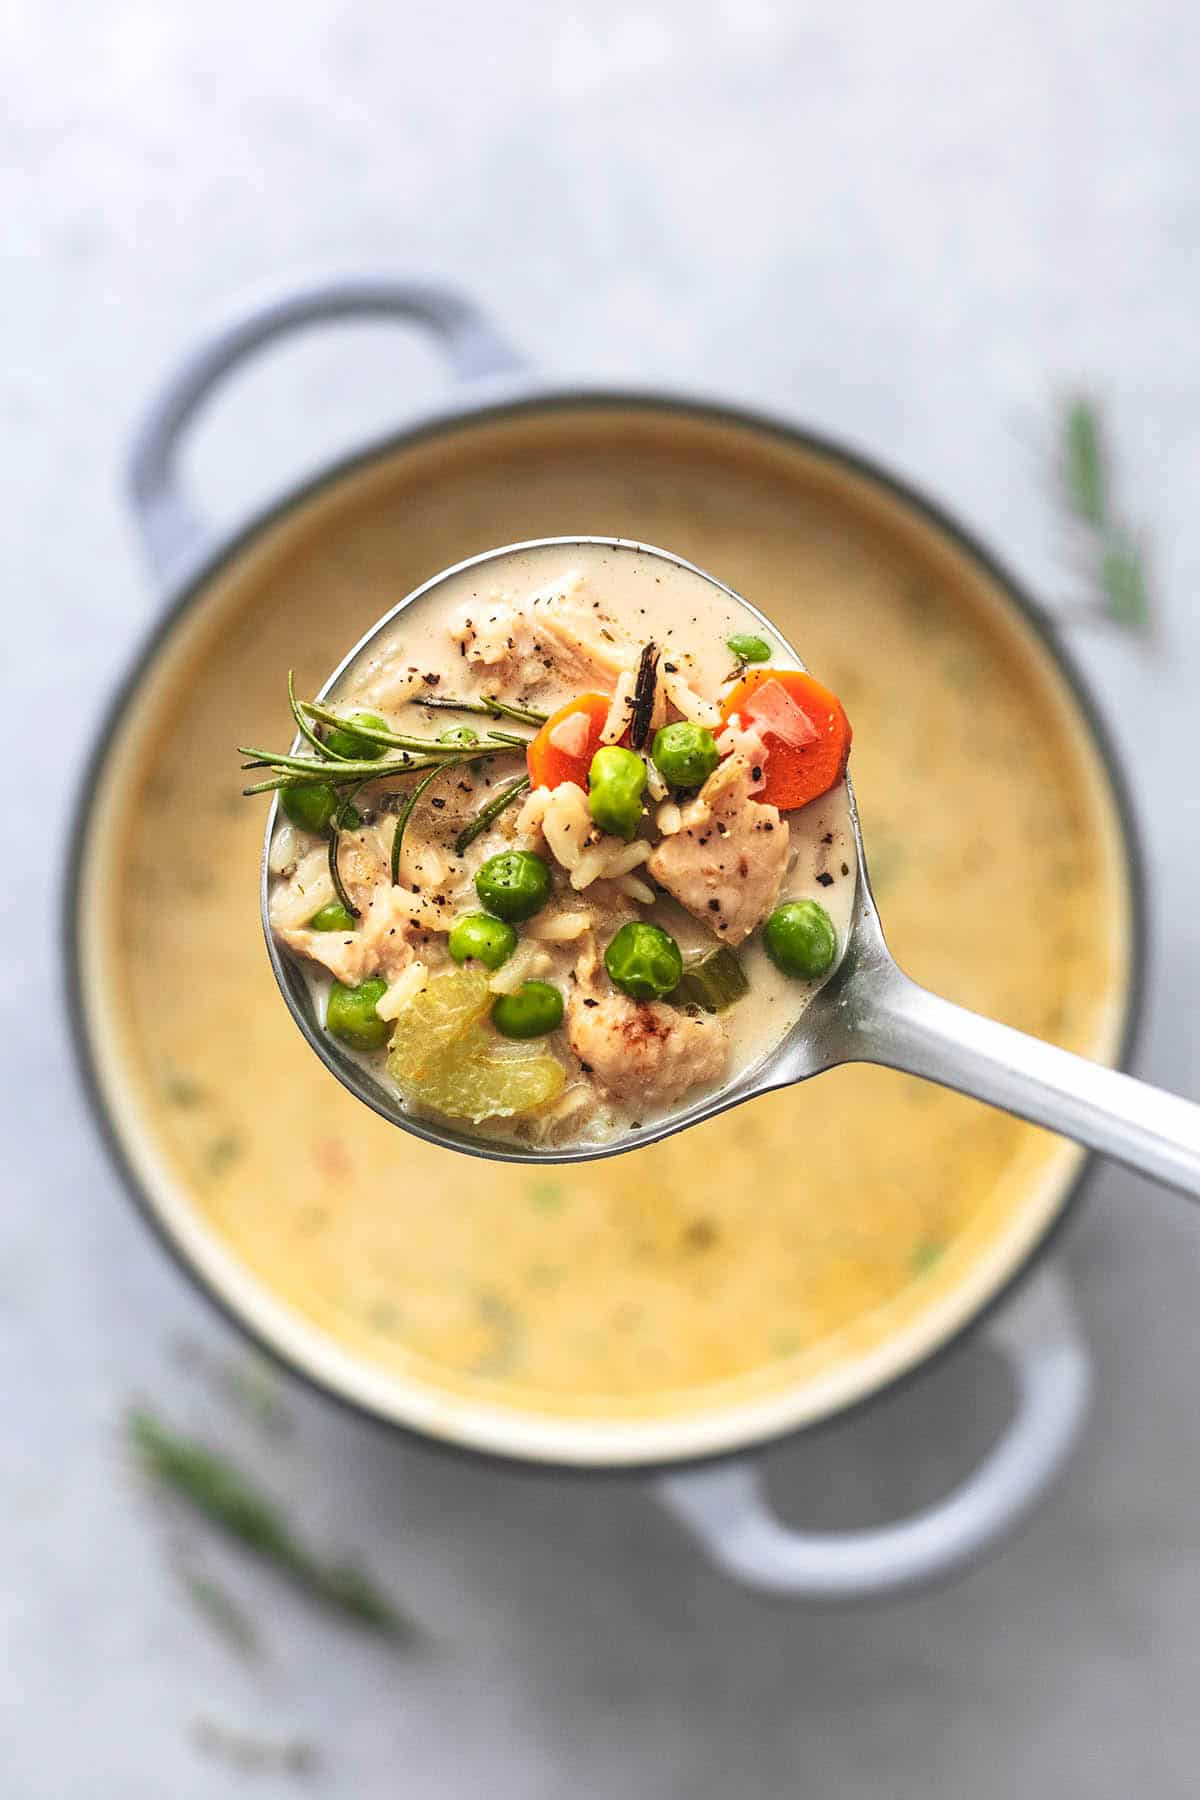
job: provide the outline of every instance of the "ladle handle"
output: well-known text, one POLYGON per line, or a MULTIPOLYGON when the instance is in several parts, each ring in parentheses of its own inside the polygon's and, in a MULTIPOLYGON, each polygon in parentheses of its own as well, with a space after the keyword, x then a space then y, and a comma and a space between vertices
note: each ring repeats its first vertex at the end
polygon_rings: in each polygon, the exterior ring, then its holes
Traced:
POLYGON ((869 1000, 860 995, 845 1059, 873 1062, 909 1072, 985 1101, 1074 1140, 1172 1188, 1200 1198, 1200 1105, 979 1015, 926 991, 892 965, 872 974, 869 1000))
POLYGON ((389 318, 424 326, 443 342, 454 376, 462 379, 519 369, 521 360, 478 308, 461 293, 439 284, 381 276, 336 276, 255 302, 220 326, 185 357, 157 394, 135 436, 127 465, 130 496, 154 574, 163 584, 193 573, 213 544, 213 535, 193 505, 179 477, 179 449, 186 431, 225 376, 264 346, 305 326, 348 319, 389 318))

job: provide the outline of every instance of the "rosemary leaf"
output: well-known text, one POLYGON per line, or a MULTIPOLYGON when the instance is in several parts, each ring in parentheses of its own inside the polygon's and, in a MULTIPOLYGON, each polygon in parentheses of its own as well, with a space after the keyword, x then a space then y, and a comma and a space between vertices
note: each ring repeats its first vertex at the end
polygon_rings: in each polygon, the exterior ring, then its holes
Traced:
POLYGON ((327 841, 327 857, 329 873, 337 898, 348 914, 354 919, 361 918, 361 910, 353 903, 343 883, 340 871, 340 846, 341 832, 337 821, 342 815, 344 808, 339 808, 339 812, 330 822, 327 841))
POLYGON ((320 1767, 321 1757, 316 1745, 307 1739, 295 1738, 276 1740, 225 1725, 210 1717, 204 1716, 193 1721, 192 1738, 201 1751, 220 1758, 239 1771, 245 1773, 280 1773, 307 1777, 320 1767))
POLYGON ((294 1534, 281 1509, 258 1490, 232 1462, 207 1446, 178 1434, 143 1407, 131 1409, 127 1421, 128 1437, 147 1474, 170 1490, 238 1542, 290 1579, 299 1589, 332 1610, 384 1635, 397 1638, 412 1634, 413 1629, 365 1571, 323 1561, 294 1534))
MULTIPOLYGON (((461 745, 446 744, 438 740, 362 725, 355 721, 353 728, 355 735, 381 745, 428 756, 449 757, 461 749, 461 745)), ((301 703, 302 711, 319 721, 344 727, 345 720, 332 710, 317 703, 301 703)))
POLYGON ((391 847, 390 864, 392 886, 400 885, 400 864, 404 833, 417 803, 426 790, 447 765, 438 764, 413 785, 396 817, 391 847))
POLYGON ((1061 484, 1065 505, 1087 539, 1089 571, 1096 593, 1096 608, 1116 625, 1144 632, 1151 626, 1150 582, 1143 550, 1130 526, 1113 511, 1108 456, 1100 408, 1085 395, 1075 395, 1065 400, 1062 411, 1061 484))
POLYGON ((289 670, 287 681, 289 705, 299 733, 317 752, 322 759, 330 761, 337 759, 337 753, 329 749, 310 726, 296 697, 294 678, 294 671, 289 670))
POLYGON ((1107 484, 1101 425, 1098 409, 1087 397, 1075 396, 1065 402, 1063 425, 1063 477, 1070 509, 1083 521, 1095 526, 1105 526, 1107 522, 1107 484))
POLYGON ((461 857, 474 840, 483 833, 506 808, 530 787, 530 777, 526 775, 515 779, 489 800, 459 834, 455 842, 455 854, 461 857))
POLYGON ((241 1604, 211 1577, 187 1566, 181 1566, 179 1573, 185 1590, 197 1611, 232 1648, 247 1659, 257 1659, 262 1652, 257 1629, 241 1604))
POLYGON ((243 768, 272 768, 282 772, 291 772, 307 777, 310 781, 329 782, 337 786, 351 780, 374 779, 386 774, 406 771, 413 767, 416 759, 408 754, 384 760, 365 759, 354 761, 322 762, 312 757, 293 756, 289 753, 274 753, 256 748, 239 746, 239 754, 251 759, 243 768))
POLYGON ((1116 527, 1109 533, 1102 552, 1100 567, 1100 579, 1110 616, 1116 623, 1144 631, 1150 620, 1148 579, 1143 556, 1135 540, 1122 528, 1116 527))
POLYGON ((521 723, 540 726, 545 723, 549 715, 531 708, 525 708, 502 702, 490 695, 482 695, 477 701, 468 701, 445 696, 424 695, 413 702, 427 708, 464 712, 496 718, 508 718, 521 723))

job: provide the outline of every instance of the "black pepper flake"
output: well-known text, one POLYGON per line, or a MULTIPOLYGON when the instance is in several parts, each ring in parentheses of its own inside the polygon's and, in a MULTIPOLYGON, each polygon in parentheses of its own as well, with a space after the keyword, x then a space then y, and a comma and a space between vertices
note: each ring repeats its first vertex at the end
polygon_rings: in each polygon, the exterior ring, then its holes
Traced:
POLYGON ((599 1002, 593 998, 585 998, 583 1002, 584 1006, 590 1009, 598 1006, 599 1002))
POLYGON ((593 1066, 586 1062, 581 1060, 579 1065, 582 1072, 589 1075, 593 1073, 593 1066))
POLYGON ((849 872, 849 866, 846 862, 842 862, 841 867, 841 873, 843 877, 848 876, 849 872))
POLYGON ((720 912, 720 903, 718 899, 714 898, 708 902, 708 907, 710 911, 716 912, 720 912))
POLYGON ((678 668, 676 664, 669 662, 663 664, 665 673, 678 673, 678 668))
POLYGON ((762 771, 761 766, 754 766, 752 769, 752 777, 756 784, 758 782, 762 779, 762 771))
POLYGON ((435 687, 440 684, 441 676, 439 672, 428 672, 423 675, 423 680, 426 685, 430 687, 435 687))
POLYGON ((833 841, 834 841, 832 832, 828 832, 822 837, 821 842, 826 845, 832 845, 833 841))
POLYGON ((835 877, 827 871, 823 871, 817 875, 816 879, 819 885, 823 887, 828 887, 832 885, 835 877))
POLYGON ((444 809, 446 802, 444 798, 439 797, 435 797, 430 800, 431 807, 439 811, 444 809))

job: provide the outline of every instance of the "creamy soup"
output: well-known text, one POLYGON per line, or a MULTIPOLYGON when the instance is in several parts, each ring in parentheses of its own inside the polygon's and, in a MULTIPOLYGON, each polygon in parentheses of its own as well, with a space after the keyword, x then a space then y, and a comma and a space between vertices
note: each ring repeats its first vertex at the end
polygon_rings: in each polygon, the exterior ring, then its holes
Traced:
POLYGON ((269 917, 278 943, 301 967, 330 1052, 360 1062, 412 1112, 447 1118, 541 1151, 632 1139, 675 1109, 725 1088, 755 1066, 796 1023, 844 949, 858 871, 843 775, 851 732, 840 705, 734 596, 686 564, 627 544, 540 545, 507 551, 448 575, 378 631, 320 705, 297 703, 306 736, 270 777, 283 783, 270 853, 269 917))
POLYGON ((847 1066, 666 1142, 571 1170, 489 1166, 430 1148, 368 1113, 311 1053, 280 1000, 263 949, 256 882, 264 813, 243 798, 230 744, 286 744, 292 728, 279 673, 294 664, 300 693, 313 694, 356 635, 436 570, 502 541, 589 531, 668 545, 752 597, 842 699, 855 727, 854 779, 880 907, 893 951, 914 977, 951 998, 1084 1053, 1112 1055, 1123 1014, 1129 906, 1112 804, 1073 699, 979 565, 873 485, 793 446, 708 420, 643 409, 562 409, 465 426, 353 472, 239 552, 202 608, 178 632, 132 727, 119 787, 89 843, 88 934, 96 1029, 116 1028, 105 1082, 122 1086, 149 1149, 190 1191, 199 1221, 287 1306, 355 1358, 428 1390, 546 1412, 635 1420, 811 1388, 911 1330, 933 1341, 962 1294, 985 1295, 1044 1228, 1077 1158, 1069 1147, 1007 1116, 889 1071, 847 1066))

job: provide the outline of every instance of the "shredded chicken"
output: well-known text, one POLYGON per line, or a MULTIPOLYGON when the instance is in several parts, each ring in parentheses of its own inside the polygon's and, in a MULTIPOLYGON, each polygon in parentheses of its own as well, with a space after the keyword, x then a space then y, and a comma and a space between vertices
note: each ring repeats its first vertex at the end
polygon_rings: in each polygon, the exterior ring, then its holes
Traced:
POLYGON ((723 942, 735 945, 745 940, 775 904, 788 859, 789 830, 776 807, 752 799, 756 768, 739 752, 720 763, 693 801, 682 810, 681 829, 658 844, 649 860, 649 874, 697 918, 704 920, 723 942))
POLYGON ((552 675, 571 684, 614 686, 623 671, 637 664, 638 648, 596 602, 586 575, 576 572, 523 601, 505 597, 471 604, 451 626, 450 635, 467 667, 508 690, 532 691, 552 675))

